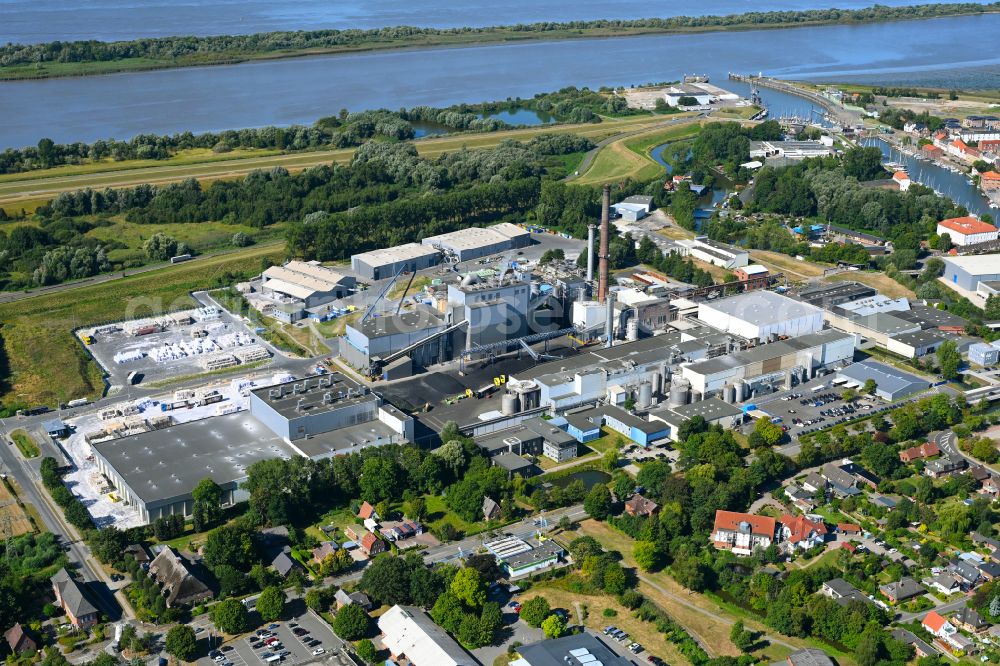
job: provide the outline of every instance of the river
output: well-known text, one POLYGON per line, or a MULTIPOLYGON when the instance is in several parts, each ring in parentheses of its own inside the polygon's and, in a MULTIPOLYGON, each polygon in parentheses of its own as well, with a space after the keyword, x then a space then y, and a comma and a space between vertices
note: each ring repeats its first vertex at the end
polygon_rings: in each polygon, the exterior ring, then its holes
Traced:
MULTIPOLYGON (((747 87, 726 81, 727 71, 758 72, 789 79, 842 79, 874 73, 892 82, 901 72, 938 71, 955 76, 964 69, 1000 64, 1000 52, 983 49, 981 40, 968 39, 968 34, 1000 34, 1000 14, 910 22, 772 30, 540 42, 337 55, 92 77, 0 83, 0 148, 35 144, 44 135, 61 142, 130 137, 140 133, 199 132, 274 124, 308 123, 345 107, 354 110, 452 104, 528 96, 569 86, 627 85, 678 78, 685 72, 705 72, 718 84, 744 94, 747 87)), ((788 112, 808 113, 809 102, 764 89, 773 115, 788 112)))
MULTIPOLYGON (((0 0, 0 44, 93 39, 107 41, 178 35, 245 34, 264 31, 356 28, 363 29, 402 25, 426 27, 483 26, 555 21, 710 15, 776 10, 809 10, 833 5, 846 10, 874 5, 870 0, 839 0, 835 3, 816 0, 673 0, 668 3, 636 0, 509 0, 500 3, 487 0, 463 0, 458 11, 453 0, 0 0)), ((879 4, 891 6, 911 4, 908 0, 881 0, 879 4)))

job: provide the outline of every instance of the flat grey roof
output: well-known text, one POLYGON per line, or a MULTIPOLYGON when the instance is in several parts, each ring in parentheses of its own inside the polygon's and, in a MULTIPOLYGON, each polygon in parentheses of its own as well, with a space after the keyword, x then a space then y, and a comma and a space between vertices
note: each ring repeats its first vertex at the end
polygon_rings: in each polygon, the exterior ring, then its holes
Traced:
POLYGON ((792 299, 772 291, 762 290, 755 290, 727 298, 704 303, 699 305, 728 315, 756 325, 764 325, 772 323, 780 319, 790 319, 822 313, 820 309, 810 304, 792 299))
POLYGON ((920 326, 920 325, 902 318, 895 313, 875 313, 875 314, 856 316, 848 316, 848 319, 865 328, 891 336, 901 333, 910 332, 914 330, 914 326, 920 326))
POLYGON ((591 655, 604 666, 631 666, 631 662, 609 648, 588 630, 584 632, 555 639, 550 639, 517 648, 517 652, 532 666, 582 666, 590 661, 581 661, 577 655, 587 660, 587 655, 591 655))
POLYGON ((838 284, 824 285, 804 289, 799 292, 798 298, 813 305, 824 307, 829 307, 843 302, 847 302, 873 296, 879 293, 874 288, 855 282, 846 282, 838 284))
POLYGON ((366 387, 339 372, 335 372, 326 375, 310 377, 274 386, 256 389, 252 393, 284 417, 289 419, 308 414, 322 413, 334 410, 348 404, 378 400, 377 396, 368 392, 366 387))
POLYGON ((964 327, 967 323, 966 319, 947 311, 934 308, 921 304, 911 304, 911 310, 893 313, 898 317, 918 324, 925 328, 934 328, 944 326, 964 327))
POLYGON ((894 339, 904 344, 916 347, 937 343, 949 339, 949 337, 934 329, 923 330, 890 336, 894 339))
POLYGON ((376 339, 397 334, 422 331, 430 328, 444 326, 444 316, 428 306, 418 307, 414 310, 386 316, 372 317, 360 324, 347 324, 363 334, 369 339, 376 339))
POLYGON ((682 422, 700 415, 708 421, 724 418, 739 416, 742 410, 718 398, 715 397, 670 409, 668 408, 653 413, 653 415, 663 418, 673 425, 678 425, 677 420, 682 422), (672 415, 673 420, 669 420, 672 415))
POLYGON ((311 458, 322 457, 338 454, 345 454, 357 449, 380 444, 386 444, 392 441, 398 442, 402 439, 397 432, 387 425, 376 419, 371 421, 346 426, 332 431, 294 440, 291 445, 300 451, 306 456, 311 458))
POLYGON ((246 470, 255 462, 279 457, 290 458, 296 454, 286 443, 255 417, 245 412, 213 417, 96 444, 92 447, 119 475, 137 497, 148 503, 190 494, 199 481, 209 476, 220 485, 241 481, 247 477, 246 470))
POLYGON ((440 253, 435 248, 417 243, 409 243, 401 245, 370 251, 353 255, 351 259, 357 259, 371 266, 377 266, 412 260, 436 255, 440 253))
POLYGON ((862 384, 869 379, 873 379, 879 388, 893 394, 902 393, 906 394, 925 389, 930 386, 929 382, 917 376, 875 361, 865 360, 850 365, 839 371, 838 375, 855 381, 862 384))
POLYGON ((728 370, 743 367, 752 363, 776 358, 853 336, 833 329, 825 329, 818 332, 762 345, 746 350, 718 357, 694 362, 687 366, 690 371, 704 375, 714 374, 728 370))
POLYGON ((535 465, 521 456, 511 453, 504 452, 492 458, 495 464, 511 472, 527 469, 535 465))

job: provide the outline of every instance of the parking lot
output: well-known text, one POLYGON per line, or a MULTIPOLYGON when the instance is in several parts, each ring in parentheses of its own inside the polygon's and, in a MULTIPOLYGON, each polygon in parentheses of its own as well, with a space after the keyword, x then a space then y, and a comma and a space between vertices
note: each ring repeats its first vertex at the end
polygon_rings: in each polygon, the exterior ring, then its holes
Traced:
POLYGON ((290 601, 294 617, 274 623, 263 624, 254 632, 228 641, 221 645, 215 645, 213 650, 196 662, 201 666, 262 666, 266 664, 288 666, 310 663, 324 663, 340 666, 355 666, 353 660, 342 650, 343 642, 337 638, 328 624, 306 609, 301 600, 290 601))

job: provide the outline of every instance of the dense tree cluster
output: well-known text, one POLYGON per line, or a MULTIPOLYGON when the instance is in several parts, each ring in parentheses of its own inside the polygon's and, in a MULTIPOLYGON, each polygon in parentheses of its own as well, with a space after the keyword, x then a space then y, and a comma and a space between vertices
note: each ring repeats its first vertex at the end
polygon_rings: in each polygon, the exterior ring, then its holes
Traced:
POLYGON ((41 460, 40 469, 43 483, 54 501, 61 507, 68 522, 72 524, 80 530, 93 528, 92 518, 80 499, 70 491, 62 481, 63 472, 54 458, 46 457, 41 460))

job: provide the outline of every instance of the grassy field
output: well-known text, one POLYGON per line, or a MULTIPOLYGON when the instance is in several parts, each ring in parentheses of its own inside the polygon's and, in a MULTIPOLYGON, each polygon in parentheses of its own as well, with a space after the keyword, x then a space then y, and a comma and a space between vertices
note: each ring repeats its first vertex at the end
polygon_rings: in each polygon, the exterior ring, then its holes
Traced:
POLYGON ((830 276, 825 280, 835 282, 846 282, 855 281, 872 287, 891 298, 915 298, 914 292, 882 273, 859 271, 849 271, 830 276))
MULTIPOLYGON (((233 179, 244 176, 251 171, 281 166, 293 172, 324 164, 349 162, 353 155, 354 148, 262 155, 240 155, 232 158, 232 152, 221 158, 213 154, 201 160, 189 155, 185 163, 155 162, 155 166, 146 166, 147 162, 128 161, 109 163, 105 169, 85 173, 67 174, 59 171, 65 167, 8 176, 0 182, 0 207, 14 214, 22 208, 30 210, 61 192, 85 188, 126 187, 144 183, 161 185, 193 177, 204 183, 222 179, 233 179)), ((527 141, 540 134, 577 134, 597 142, 614 135, 662 123, 664 116, 642 115, 596 123, 543 126, 497 132, 459 134, 416 140, 414 144, 421 155, 431 158, 462 149, 491 148, 508 139, 527 141)))
POLYGON ((40 455, 40 450, 31 435, 21 428, 12 432, 10 436, 21 453, 26 458, 33 458, 40 455))
POLYGON ((137 263, 144 263, 148 260, 143 249, 143 243, 154 233, 164 233, 187 245, 199 253, 203 253, 232 247, 231 240, 234 234, 241 232, 259 242, 279 237, 282 231, 280 224, 261 229, 244 225, 215 222, 158 224, 154 225, 138 224, 115 218, 110 225, 96 228, 86 233, 85 236, 107 242, 121 242, 129 247, 113 249, 108 252, 109 260, 113 262, 123 262, 131 260, 137 263))
POLYGON ((5 539, 24 534, 34 532, 35 528, 24 507, 21 506, 5 479, 0 485, 0 539, 5 539))
POLYGON ((574 183, 582 185, 593 185, 619 181, 629 178, 642 181, 654 179, 664 172, 664 168, 649 156, 649 152, 655 147, 663 143, 690 137, 697 133, 698 128, 693 122, 674 126, 666 129, 659 128, 624 138, 610 143, 602 148, 588 168, 574 183))
POLYGON ((277 261, 285 255, 282 247, 268 246, 249 249, 147 272, 131 277, 0 305, 0 334, 12 373, 0 396, 3 405, 52 405, 75 398, 100 396, 104 388, 101 371, 72 334, 73 330, 86 324, 135 318, 195 305, 190 292, 212 286, 224 273, 258 270, 265 256, 277 261))
POLYGON ((808 279, 822 276, 826 265, 805 261, 799 261, 785 254, 776 252, 759 250, 751 250, 751 260, 765 266, 774 273, 782 272, 792 279, 808 279))

